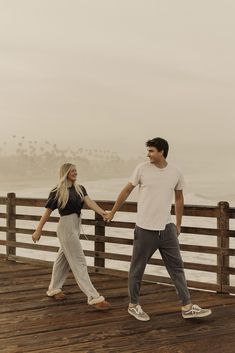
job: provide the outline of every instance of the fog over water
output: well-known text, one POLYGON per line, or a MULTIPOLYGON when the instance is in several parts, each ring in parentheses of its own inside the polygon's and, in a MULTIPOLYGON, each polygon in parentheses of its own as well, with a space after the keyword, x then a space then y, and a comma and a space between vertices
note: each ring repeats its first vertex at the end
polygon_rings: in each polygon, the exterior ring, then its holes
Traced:
POLYGON ((235 130, 235 45, 234 40, 235 30, 234 15, 235 5, 234 1, 206 0, 193 1, 113 0, 42 0, 0 1, 0 116, 1 122, 0 137, 0 192, 26 190, 48 187, 56 180, 59 164, 67 159, 75 161, 80 169, 79 178, 83 181, 127 178, 136 164, 145 159, 145 140, 157 136, 162 136, 169 140, 170 148, 169 160, 180 166, 186 177, 186 191, 188 195, 197 195, 216 202, 222 199, 235 202, 234 134, 235 130))

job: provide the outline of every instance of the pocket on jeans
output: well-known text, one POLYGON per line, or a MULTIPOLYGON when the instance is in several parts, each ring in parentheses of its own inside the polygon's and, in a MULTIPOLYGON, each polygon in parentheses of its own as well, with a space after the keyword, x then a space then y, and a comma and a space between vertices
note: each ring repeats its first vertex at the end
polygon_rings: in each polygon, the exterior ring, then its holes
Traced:
POLYGON ((171 223, 173 227, 172 227, 174 230, 176 236, 178 237, 178 230, 175 224, 176 223, 171 223))
POLYGON ((139 231, 137 225, 134 230, 134 240, 136 240, 139 234, 139 231))
POLYGON ((135 226, 134 233, 134 240, 136 240, 136 236, 137 230, 136 232, 136 228, 135 226))

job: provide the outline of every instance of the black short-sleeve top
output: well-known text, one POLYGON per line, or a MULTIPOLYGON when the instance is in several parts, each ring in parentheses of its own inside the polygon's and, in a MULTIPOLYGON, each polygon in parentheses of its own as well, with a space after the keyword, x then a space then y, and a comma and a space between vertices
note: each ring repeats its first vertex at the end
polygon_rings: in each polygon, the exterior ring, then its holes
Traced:
MULTIPOLYGON (((58 209, 60 216, 70 215, 71 214, 76 213, 79 217, 81 213, 81 210, 83 207, 84 202, 81 197, 77 192, 74 186, 74 185, 68 188, 69 192, 69 196, 68 201, 65 207, 62 209, 58 206, 56 196, 56 191, 51 191, 49 195, 48 199, 45 205, 45 208, 48 208, 52 210, 58 209)), ((82 190, 84 197, 87 196, 87 192, 83 185, 79 185, 82 190)))

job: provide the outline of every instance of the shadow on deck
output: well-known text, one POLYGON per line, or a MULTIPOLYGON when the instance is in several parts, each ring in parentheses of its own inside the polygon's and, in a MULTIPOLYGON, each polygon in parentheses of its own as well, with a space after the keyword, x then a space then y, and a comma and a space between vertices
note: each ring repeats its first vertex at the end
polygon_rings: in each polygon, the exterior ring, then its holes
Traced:
POLYGON ((211 316, 203 319, 191 320, 182 319, 174 287, 150 283, 143 283, 142 288, 141 304, 151 317, 150 322, 140 322, 129 316, 127 312, 128 297, 127 292, 127 279, 98 274, 90 274, 95 287, 112 303, 112 309, 105 312, 98 312, 88 306, 84 295, 77 286, 72 276, 67 279, 64 290, 68 297, 66 303, 59 303, 50 298, 46 297, 45 293, 51 276, 51 268, 0 260, 1 295, 0 334, 0 352, 7 353, 48 353, 116 353, 120 352, 183 353, 215 352, 231 353, 235 351, 235 296, 219 295, 214 293, 191 290, 193 302, 205 307, 210 307, 214 310, 211 316))

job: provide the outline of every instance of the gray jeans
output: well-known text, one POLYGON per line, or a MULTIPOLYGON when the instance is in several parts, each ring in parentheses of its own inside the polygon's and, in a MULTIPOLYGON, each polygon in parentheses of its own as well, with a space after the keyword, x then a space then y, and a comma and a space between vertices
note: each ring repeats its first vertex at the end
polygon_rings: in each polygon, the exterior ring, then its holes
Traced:
POLYGON ((132 257, 129 274, 129 290, 130 302, 134 304, 139 304, 139 295, 142 279, 146 265, 149 260, 157 249, 159 250, 167 270, 175 286, 178 295, 183 306, 190 303, 190 295, 188 290, 184 272, 183 262, 181 257, 175 224, 170 223, 166 225, 165 230, 159 231, 146 230, 136 226, 134 234, 133 252, 132 257))

